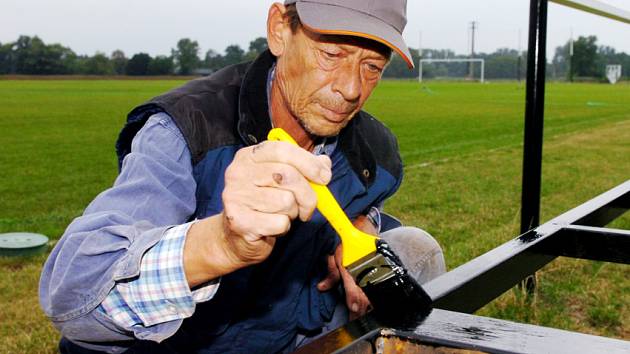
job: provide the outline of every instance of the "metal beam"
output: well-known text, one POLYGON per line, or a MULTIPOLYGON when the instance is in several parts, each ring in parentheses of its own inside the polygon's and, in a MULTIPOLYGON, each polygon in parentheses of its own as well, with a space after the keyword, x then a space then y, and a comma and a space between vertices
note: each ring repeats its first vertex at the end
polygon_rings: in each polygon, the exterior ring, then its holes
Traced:
POLYGON ((614 188, 592 199, 587 202, 564 213, 547 222, 559 225, 567 225, 571 224, 598 227, 604 226, 630 209, 630 179, 614 188))
POLYGON ((630 24, 630 12, 618 8, 595 0, 549 0, 555 3, 604 17, 625 23, 630 24))
POLYGON ((603 226, 629 209, 630 179, 624 183, 600 195, 530 231, 490 251, 431 281, 423 286, 434 302, 434 307, 449 310, 471 313, 482 307, 532 273, 536 271, 557 257, 562 255, 626 263, 628 248, 615 251, 607 255, 602 248, 628 247, 630 238, 624 237, 625 231, 608 231, 598 228, 571 227, 588 220, 593 227, 603 226), (588 250, 580 249, 579 243, 596 244, 599 239, 602 244, 593 247, 590 256, 588 250), (586 239, 585 230, 590 230, 592 234, 598 233, 602 238, 586 239))
POLYGON ((597 227, 603 226, 630 209, 630 179, 620 185, 570 210, 515 239, 510 241, 423 285, 433 300, 434 310, 425 318, 421 318, 409 329, 385 329, 370 313, 323 336, 298 350, 300 354, 329 352, 340 353, 373 353, 375 348, 385 348, 389 345, 408 345, 403 352, 419 352, 426 347, 449 347, 493 353, 530 353, 539 352, 570 353, 585 352, 630 353, 630 342, 523 324, 454 312, 473 312, 516 284, 524 277, 540 268, 558 256, 565 256, 630 264, 630 231, 597 227), (578 225, 587 221, 592 226, 578 225))
MULTIPOLYGON (((547 26, 548 0, 530 0, 527 71, 523 159, 521 201, 521 211, 520 230, 522 234, 538 226, 540 221, 540 208, 542 168, 543 134, 545 99, 547 26)), ((532 294, 536 287, 536 277, 534 272, 519 284, 526 289, 528 294, 532 294)))
POLYGON ((545 89, 547 21, 548 0, 530 0, 530 13, 528 51, 524 135, 523 170, 522 174, 521 217, 520 232, 524 233, 539 225, 542 164, 544 109, 545 89))
POLYGON ((554 237, 552 241, 544 244, 537 251, 548 254, 576 258, 625 264, 630 264, 630 230, 625 230, 575 225, 570 225, 562 228, 554 237))
MULTIPOLYGON (((423 285, 425 290, 433 300, 433 306, 442 309, 467 313, 472 313, 485 305, 517 284, 523 279, 540 269, 558 256, 556 255, 536 251, 534 247, 540 243, 544 243, 562 228, 557 227, 543 234, 533 230, 490 251, 423 285)), ((550 248, 545 246, 538 246, 543 249, 550 248)))
POLYGON ((374 322, 361 319, 351 322, 344 326, 321 337, 297 350, 295 354, 318 354, 322 353, 349 354, 441 352, 466 353, 470 352, 497 353, 556 353, 560 354, 589 353, 624 354, 630 352, 630 341, 608 338, 545 327, 436 309, 414 328, 404 330, 384 328, 374 322))
POLYGON ((627 353, 630 348, 630 341, 602 337, 539 326, 453 312, 440 310, 435 310, 431 315, 412 331, 398 330, 381 330, 381 336, 397 337, 411 341, 435 345, 437 347, 458 348, 489 353, 551 353, 560 354, 591 353, 627 353))

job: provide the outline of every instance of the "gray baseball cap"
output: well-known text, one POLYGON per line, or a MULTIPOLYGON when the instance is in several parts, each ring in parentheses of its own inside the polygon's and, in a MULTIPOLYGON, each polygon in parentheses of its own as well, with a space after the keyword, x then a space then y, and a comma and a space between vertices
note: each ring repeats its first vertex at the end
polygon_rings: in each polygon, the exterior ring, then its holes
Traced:
POLYGON ((323 34, 348 35, 366 38, 379 42, 389 47, 400 55, 407 63, 410 69, 414 66, 411 54, 402 37, 402 33, 407 22, 406 15, 406 0, 286 0, 284 5, 295 4, 302 24, 309 30, 323 34))

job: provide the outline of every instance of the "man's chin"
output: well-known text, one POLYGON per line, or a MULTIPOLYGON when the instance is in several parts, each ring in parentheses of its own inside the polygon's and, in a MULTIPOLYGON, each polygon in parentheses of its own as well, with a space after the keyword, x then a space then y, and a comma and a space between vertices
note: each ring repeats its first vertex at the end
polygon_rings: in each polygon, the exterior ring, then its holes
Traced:
POLYGON ((314 136, 321 137, 330 137, 337 136, 342 129, 348 124, 349 120, 345 120, 339 123, 330 121, 322 118, 322 121, 315 124, 311 124, 310 122, 300 119, 299 123, 305 131, 314 136))
POLYGON ((337 136, 342 129, 347 125, 347 121, 342 124, 338 124, 334 126, 318 126, 316 127, 304 126, 305 129, 309 134, 320 137, 330 137, 337 136))

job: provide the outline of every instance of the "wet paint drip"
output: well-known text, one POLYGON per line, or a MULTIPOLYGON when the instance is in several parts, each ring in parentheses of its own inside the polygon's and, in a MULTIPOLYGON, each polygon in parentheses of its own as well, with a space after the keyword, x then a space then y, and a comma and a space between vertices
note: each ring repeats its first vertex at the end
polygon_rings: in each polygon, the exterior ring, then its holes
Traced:
POLYGON ((386 242, 378 239, 376 254, 371 255, 371 259, 363 264, 360 272, 356 275, 355 280, 366 294, 372 304, 374 317, 383 325, 400 329, 415 328, 432 310, 432 300, 420 285, 407 272, 398 256, 394 253, 386 242))

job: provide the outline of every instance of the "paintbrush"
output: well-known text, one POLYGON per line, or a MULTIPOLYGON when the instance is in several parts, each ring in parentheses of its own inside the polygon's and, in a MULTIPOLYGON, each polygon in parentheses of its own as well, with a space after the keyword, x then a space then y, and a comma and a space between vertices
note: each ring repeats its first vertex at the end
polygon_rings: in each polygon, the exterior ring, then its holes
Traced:
MULTIPOLYGON (((400 260, 385 241, 375 236, 363 232, 357 229, 348 218, 330 191, 326 186, 309 182, 318 197, 317 208, 339 235, 343 246, 343 253, 342 264, 349 272, 371 302, 375 318, 384 325, 397 327, 406 326, 413 326, 431 311, 431 299, 421 286, 410 276, 400 260)), ((269 132, 268 139, 274 141, 284 141, 297 145, 293 138, 281 128, 275 128, 269 132)))

